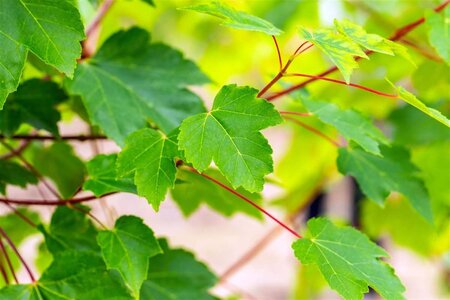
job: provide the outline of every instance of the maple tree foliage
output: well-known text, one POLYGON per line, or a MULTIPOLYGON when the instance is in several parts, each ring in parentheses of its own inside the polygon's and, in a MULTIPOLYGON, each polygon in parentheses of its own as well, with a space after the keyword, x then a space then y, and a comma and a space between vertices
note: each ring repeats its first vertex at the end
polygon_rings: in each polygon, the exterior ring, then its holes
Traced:
MULTIPOLYGON (((206 28, 207 34, 195 33, 194 42, 214 45, 219 39, 208 40, 216 31, 240 30, 250 42, 274 41, 277 73, 258 62, 258 71, 264 76, 273 75, 265 82, 235 78, 241 58, 245 67, 257 50, 245 51, 245 44, 235 44, 237 54, 231 58, 221 47, 208 64, 192 58, 160 36, 175 34, 155 25, 152 34, 141 16, 162 8, 151 0, 138 1, 112 0, 1 0, 0 13, 0 201, 11 211, 0 217, 0 299, 149 299, 154 300, 219 299, 213 288, 224 284, 227 277, 249 259, 247 254, 220 277, 189 250, 174 246, 137 216, 119 215, 110 228, 96 217, 89 203, 120 193, 132 193, 146 199, 156 213, 170 197, 186 218, 204 206, 227 218, 239 214, 259 220, 273 221, 292 235, 292 259, 297 259, 299 282, 294 294, 295 299, 314 298, 327 286, 345 299, 361 299, 372 289, 384 299, 405 299, 407 290, 390 262, 381 238, 388 234, 393 242, 426 257, 441 257, 450 251, 449 158, 450 137, 449 104, 449 1, 428 8, 416 19, 407 19, 389 38, 370 22, 363 26, 352 21, 353 11, 325 26, 319 23, 319 0, 301 4, 285 1, 270 5, 265 19, 230 6, 226 2, 212 1, 165 9, 187 23, 206 28), (357 205, 360 221, 311 216, 299 229, 293 220, 304 213, 341 176, 352 177, 361 193, 357 205), (272 149, 279 145, 265 134, 275 126, 291 134, 283 158, 274 157, 272 149), (10 187, 36 186, 42 199, 15 199, 10 187), (20 247, 32 235, 40 238, 34 267, 20 247), (292 31, 285 19, 296 20, 295 38, 299 44, 286 60, 283 46, 292 31), (72 135, 63 134, 62 126, 75 118, 86 124, 90 131, 72 135), (92 142, 94 156, 85 159, 75 148, 74 142, 92 142), (278 199, 266 199, 265 186, 276 185, 284 192, 278 199), (97 141, 109 141, 117 146, 115 153, 99 153, 97 141), (53 207, 49 221, 31 206, 53 207), (406 36, 422 25, 420 44, 406 36), (312 13, 303 21, 295 16, 306 8, 312 13), (270 212, 279 208, 287 214, 283 220, 270 212), (329 69, 316 75, 314 67, 326 65, 329 69), (121 23, 120 14, 131 14, 125 25, 121 23), (18 276, 20 269, 28 275, 28 281, 18 276), (217 29, 215 17, 227 28, 217 29), (296 72, 301 69, 314 70, 311 74, 296 72), (228 76, 216 70, 232 70, 228 76)), ((350 4, 379 16, 378 8, 362 3, 350 4)), ((267 243, 255 245, 256 252, 267 243)))

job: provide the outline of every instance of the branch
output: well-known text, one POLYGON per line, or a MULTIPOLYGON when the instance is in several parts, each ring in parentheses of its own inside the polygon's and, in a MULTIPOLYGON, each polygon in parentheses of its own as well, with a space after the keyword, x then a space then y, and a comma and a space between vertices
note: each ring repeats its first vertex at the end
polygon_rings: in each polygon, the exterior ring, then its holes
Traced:
POLYGON ((215 179, 204 173, 201 173, 191 167, 187 167, 190 171, 203 177, 219 186, 238 197, 245 201, 259 210, 264 214, 273 220, 281 226, 292 234, 299 239, 303 237, 289 227, 270 213, 260 206, 248 198, 229 187, 221 182, 215 179))
POLYGON ((87 26, 86 30, 86 34, 87 40, 93 33, 98 27, 100 23, 103 19, 108 11, 114 3, 116 1, 112 0, 105 0, 102 4, 98 11, 97 15, 96 15, 91 23, 87 26))
POLYGON ((14 135, 9 137, 2 134, 0 134, 0 139, 27 140, 25 141, 42 140, 70 140, 81 141, 100 140, 104 140, 108 139, 106 136, 102 135, 67 135, 58 137, 52 136, 48 136, 26 135, 14 135))
POLYGON ((36 224, 30 219, 25 215, 23 214, 13 206, 9 203, 3 202, 9 208, 20 218, 28 224, 33 227, 37 227, 37 224, 36 224))
POLYGON ((76 198, 64 200, 51 200, 43 201, 32 199, 10 199, 0 198, 0 202, 5 203, 20 205, 29 205, 52 206, 58 206, 63 205, 74 204, 98 200, 110 195, 118 193, 116 192, 112 192, 101 196, 102 197, 98 197, 94 195, 90 196, 76 198))
MULTIPOLYGON (((399 40, 402 38, 418 26, 425 22, 425 18, 423 17, 397 30, 388 40, 395 41, 399 40)), ((276 93, 266 98, 267 101, 272 101, 295 90, 302 88, 308 84, 317 80, 319 80, 314 78, 312 78, 303 82, 276 93)), ((323 77, 331 73, 335 72, 338 68, 335 66, 317 75, 317 77, 323 77)), ((450 0, 447 0, 433 10, 438 12, 444 9, 450 2, 450 0)), ((369 55, 373 53, 373 51, 365 51, 366 55, 369 55)), ((361 58, 356 56, 355 60, 359 60, 361 58)))
POLYGON ((282 59, 279 46, 276 38, 273 34, 272 37, 272 38, 274 42, 276 49, 279 63, 279 67, 280 71, 282 70, 283 66, 282 59))

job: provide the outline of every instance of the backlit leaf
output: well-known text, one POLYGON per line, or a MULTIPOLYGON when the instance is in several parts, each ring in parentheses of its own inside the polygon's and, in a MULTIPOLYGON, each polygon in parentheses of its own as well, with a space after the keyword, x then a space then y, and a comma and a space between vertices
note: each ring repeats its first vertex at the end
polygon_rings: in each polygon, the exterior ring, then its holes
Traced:
POLYGON ((365 149, 365 150, 374 154, 380 154, 379 145, 387 143, 387 140, 381 131, 373 125, 371 121, 356 111, 352 110, 343 110, 333 103, 303 98, 302 101, 308 111, 315 115, 322 121, 335 127, 344 137, 350 141, 353 141, 365 149))
POLYGON ((322 51, 338 68, 342 74, 346 82, 349 83, 351 74, 354 68, 358 68, 358 64, 353 57, 357 56, 368 58, 364 52, 360 47, 360 46, 347 37, 337 33, 331 29, 322 29, 313 31, 309 31, 303 28, 300 28, 300 34, 303 38, 312 43, 322 51))
POLYGON ((436 50, 439 55, 450 65, 450 20, 450 7, 447 6, 441 13, 433 12, 431 11, 426 13, 425 22, 428 28, 428 38, 430 43, 436 50))
POLYGON ((450 120, 440 112, 438 110, 431 108, 427 106, 421 101, 414 96, 414 95, 404 88, 400 86, 396 86, 388 80, 387 80, 397 91, 401 99, 420 110, 424 113, 445 125, 450 128, 450 120))
POLYGON ((237 29, 255 31, 264 33, 270 35, 278 35, 282 33, 282 31, 269 22, 265 20, 247 13, 240 11, 238 11, 231 7, 219 1, 212 1, 209 3, 202 4, 185 7, 182 9, 190 10, 211 15, 219 18, 223 20, 222 25, 237 29))

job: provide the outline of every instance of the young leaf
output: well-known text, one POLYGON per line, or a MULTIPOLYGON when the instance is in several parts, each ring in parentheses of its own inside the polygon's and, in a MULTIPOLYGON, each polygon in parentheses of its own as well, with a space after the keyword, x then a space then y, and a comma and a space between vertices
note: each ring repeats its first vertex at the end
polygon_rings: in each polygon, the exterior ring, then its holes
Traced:
POLYGON ((163 254, 150 258, 148 276, 141 289, 141 299, 160 300, 180 300, 187 299, 210 300, 216 299, 206 292, 217 282, 216 276, 202 263, 196 260, 192 253, 182 249, 172 249, 168 247, 166 240, 160 240, 159 242, 163 250, 163 254))
POLYGON ((24 188, 27 184, 37 184, 38 180, 35 175, 20 165, 16 163, 9 161, 4 160, 0 160, 0 194, 6 194, 6 185, 9 184, 16 185, 24 188))
POLYGON ((48 148, 42 149, 38 149, 33 158, 33 163, 36 168, 41 174, 50 178, 56 185, 63 198, 66 199, 70 198, 80 187, 83 183, 85 174, 85 164, 75 155, 71 146, 63 142, 55 142, 48 148))
POLYGON ((414 64, 410 56, 407 51, 407 48, 390 40, 384 38, 378 35, 374 34, 368 34, 364 29, 364 28, 347 20, 341 20, 343 21, 334 20, 335 26, 339 33, 340 33, 366 49, 376 52, 385 54, 390 55, 395 55, 397 54, 402 56, 414 64))
POLYGON ((54 135, 58 136, 59 134, 57 123, 60 119, 60 114, 54 107, 67 98, 63 90, 54 82, 46 80, 32 79, 21 84, 16 92, 9 94, 8 101, 0 113, 0 132, 9 136, 14 134, 22 123, 26 123, 37 129, 41 129, 46 130, 54 135))
POLYGON ((183 9, 190 10, 211 15, 219 18, 223 19, 222 25, 237 29, 255 31, 264 33, 270 35, 280 35, 283 31, 279 29, 269 22, 265 20, 260 18, 241 11, 238 11, 231 7, 225 4, 218 1, 211 1, 213 2, 203 4, 195 5, 183 8, 183 9))
POLYGON ((179 142, 179 148, 184 151, 187 162, 191 163, 198 171, 202 172, 214 161, 217 166, 234 188, 242 187, 251 192, 261 191, 264 183, 264 176, 272 171, 272 150, 266 139, 259 131, 265 128, 279 124, 283 121, 278 112, 274 109, 273 105, 262 99, 256 98, 257 90, 250 87, 239 87, 235 85, 226 85, 220 90, 216 97, 211 111, 186 118, 180 127, 179 142))
POLYGON ((66 82, 70 93, 80 95, 94 125, 101 127, 107 135, 123 146, 126 137, 131 133, 146 126, 149 117, 162 131, 167 133, 174 129, 187 117, 204 111, 203 105, 199 97, 185 88, 189 85, 206 83, 208 79, 198 68, 194 63, 183 58, 181 53, 163 44, 149 44, 150 37, 149 33, 142 29, 136 27, 116 33, 105 42, 95 56, 87 62, 80 64, 76 71, 74 80, 66 82))
POLYGON ((15 300, 19 299, 36 300, 72 299, 95 300, 102 299, 131 300, 133 299, 121 282, 117 281, 116 278, 106 271, 106 267, 100 256, 93 252, 81 251, 67 251, 55 257, 54 261, 37 282, 26 285, 10 285, 0 290, 0 298, 6 300, 15 300))
POLYGON ((353 23, 350 21, 345 19, 340 21, 334 20, 335 26, 339 33, 347 37, 356 43, 365 48, 373 51, 390 55, 394 55, 394 50, 393 52, 392 46, 387 40, 378 35, 374 34, 369 34, 365 31, 363 27, 353 23))
MULTIPOLYGON (((87 251, 87 250, 97 252, 99 248, 96 242, 97 230, 83 212, 64 206, 58 206, 52 216, 48 230, 41 225, 38 228, 43 234, 45 238, 47 249, 55 256, 68 251, 68 250, 87 251)), ((88 212, 90 208, 83 206, 77 206, 82 210, 88 212)))
POLYGON ((450 39, 449 34, 450 28, 450 24, 448 20, 450 16, 450 8, 448 5, 441 14, 439 13, 431 11, 427 12, 425 22, 428 28, 428 38, 430 43, 436 50, 439 55, 450 65, 450 39))
POLYGON ((120 178, 134 173, 134 181, 137 187, 138 194, 146 198, 156 211, 159 209, 160 204, 164 199, 168 189, 173 187, 175 182, 176 172, 175 158, 178 156, 176 137, 178 130, 167 136, 161 132, 148 128, 136 131, 127 138, 126 145, 118 156, 117 165, 117 173, 120 178))
POLYGON ((378 128, 373 125, 371 121, 359 113, 353 110, 342 110, 335 104, 328 102, 314 100, 303 98, 302 101, 308 111, 312 113, 322 121, 335 127, 344 137, 350 141, 353 141, 369 152, 378 155, 380 154, 379 145, 384 144, 388 142, 384 135, 378 128))
POLYGON ((396 87, 393 83, 386 79, 397 91, 401 99, 420 110, 429 116, 440 122, 448 127, 450 127, 450 120, 437 110, 429 107, 424 104, 423 102, 418 99, 411 93, 404 88, 400 86, 396 87))
POLYGON ((0 83, 0 109, 2 108, 7 95, 16 89, 25 63, 27 52, 31 51, 43 61, 55 67, 60 71, 71 77, 76 65, 76 59, 81 55, 81 47, 80 42, 84 37, 84 31, 78 10, 68 1, 48 0, 44 4, 39 0, 19 0, 15 1, 0 1, 0 42, 2 46, 0 50, 0 83))
MULTIPOLYGON (((231 216, 238 212, 242 212, 249 216, 262 220, 262 214, 251 205, 208 180, 199 175, 189 171, 184 170, 180 170, 177 177, 180 181, 171 192, 172 198, 178 205, 185 216, 189 216, 199 208, 202 203, 206 203, 209 207, 227 217, 231 216)), ((215 169, 207 169, 205 173, 225 184, 230 185, 219 171, 215 169)), ((256 193, 250 193, 241 188, 236 191, 257 203, 261 203, 261 195, 256 193)))
POLYGON ((296 257, 304 264, 313 264, 317 265, 330 286, 346 299, 363 299, 364 293, 367 293, 369 286, 374 289, 385 299, 404 299, 402 294, 405 290, 399 279, 395 275, 391 267, 379 259, 388 255, 385 251, 367 238, 364 234, 351 227, 338 227, 328 220, 324 218, 316 218, 307 221, 309 236, 298 240, 292 244, 296 257))
POLYGON ((313 31, 309 31, 303 28, 300 28, 300 34, 303 38, 312 43, 325 53, 341 72, 346 82, 349 83, 351 74, 354 68, 358 68, 358 64, 353 57, 358 56, 365 58, 368 58, 360 46, 348 38, 340 34, 335 33, 334 30, 328 29, 324 29, 313 31))
POLYGON ((88 190, 93 192, 98 197, 111 192, 120 192, 137 193, 136 187, 134 184, 132 176, 126 176, 122 178, 117 178, 116 166, 117 154, 112 154, 108 155, 98 155, 86 164, 88 177, 83 186, 83 190, 88 190))
POLYGON ((132 216, 122 216, 116 222, 113 230, 107 230, 99 232, 97 239, 98 244, 101 249, 103 258, 108 269, 113 269, 118 271, 121 275, 126 283, 131 289, 137 299, 142 283, 147 277, 149 262, 149 258, 163 252, 154 236, 153 231, 144 224, 142 219, 132 216))
POLYGON ((382 157, 371 154, 359 148, 350 149, 340 148, 337 163, 339 171, 344 174, 354 176, 359 185, 366 196, 380 205, 383 205, 386 197, 393 191, 401 193, 407 197, 417 212, 430 222, 432 221, 432 214, 428 194, 422 181, 417 176, 418 170, 416 166, 411 163, 409 153, 406 149, 396 146, 390 148, 384 145, 380 147, 382 157))

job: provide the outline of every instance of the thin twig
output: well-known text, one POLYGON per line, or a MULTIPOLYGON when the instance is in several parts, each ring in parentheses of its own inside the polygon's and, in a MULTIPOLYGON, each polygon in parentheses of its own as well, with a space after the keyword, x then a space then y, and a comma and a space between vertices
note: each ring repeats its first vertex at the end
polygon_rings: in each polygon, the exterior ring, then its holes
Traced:
POLYGON ((280 50, 276 37, 273 35, 272 34, 272 38, 274 42, 276 48, 279 64, 279 70, 281 71, 283 67, 283 64, 280 50))
POLYGON ((264 214, 270 218, 281 226, 292 234, 299 239, 303 237, 281 221, 263 208, 248 198, 231 188, 214 178, 204 173, 201 173, 191 167, 187 167, 190 171, 203 177, 219 186, 238 197, 245 201, 259 210, 264 214))
POLYGON ((6 248, 1 237, 0 238, 0 247, 2 252, 4 256, 6 261, 7 261, 8 266, 16 284, 20 283, 19 282, 15 273, 15 271, 8 253, 6 248))
POLYGON ((4 264, 4 261, 0 259, 0 271, 4 280, 5 284, 7 285, 11 284, 10 283, 4 264))
POLYGON ((17 153, 15 149, 8 144, 2 140, 0 140, 0 143, 10 150, 12 152, 16 153, 16 157, 37 177, 42 179, 41 180, 42 182, 53 195, 58 198, 61 198, 58 193, 45 179, 40 173, 37 169, 36 169, 19 153, 17 153))
POLYGON ((94 18, 92 22, 87 26, 86 31, 86 37, 89 38, 97 28, 105 16, 108 11, 114 3, 116 1, 112 0, 105 0, 102 4, 98 10, 97 14, 94 18))
POLYGON ((17 257, 18 257, 22 264, 25 268, 32 282, 35 282, 35 278, 31 270, 26 262, 23 258, 18 250, 8 235, 3 229, 4 228, 0 227, 0 233, 5 239, 9 245, 15 253, 17 257))
POLYGON ((375 94, 385 97, 394 99, 398 98, 398 94, 389 94, 382 92, 376 90, 371 88, 356 84, 351 83, 347 83, 344 81, 330 78, 312 75, 299 73, 289 73, 291 74, 286 74, 283 76, 290 77, 304 77, 308 78, 321 80, 336 83, 342 85, 350 86, 356 88, 375 94))
POLYGON ((33 227, 37 227, 37 224, 36 224, 30 219, 25 215, 23 214, 13 206, 9 203, 3 202, 9 208, 20 218, 28 224, 33 227))
POLYGON ((298 125, 315 134, 323 138, 338 148, 343 146, 338 143, 338 142, 327 136, 318 130, 298 120, 287 116, 283 116, 284 119, 291 121, 298 125))
MULTIPOLYGON (((17 153, 21 154, 31 143, 31 140, 25 140, 27 141, 23 141, 18 148, 16 148, 14 152, 10 151, 10 152, 5 154, 1 156, 0 155, 0 159, 5 160, 11 159, 17 155, 17 153)), ((1 134, 0 137, 1 139, 1 134)))
POLYGON ((313 114, 308 112, 299 112, 283 111, 279 111, 280 114, 285 115, 293 115, 301 117, 308 117, 313 116, 313 114))
MULTIPOLYGON (((408 24, 397 30, 390 38, 389 36, 389 40, 394 41, 398 41, 418 26, 424 23, 425 18, 423 17, 413 22, 408 24)), ((317 80, 319 80, 315 78, 310 79, 298 84, 273 94, 265 98, 267 101, 272 101, 295 90, 302 88, 308 84, 317 80)), ((338 69, 335 65, 327 70, 317 75, 317 77, 323 77, 338 70, 338 69)), ((434 9, 434 11, 438 12, 444 9, 450 2, 450 0, 447 0, 441 4, 434 9)), ((366 55, 369 55, 373 53, 373 51, 365 51, 366 55)), ((356 56, 355 60, 359 60, 361 58, 356 56)))

